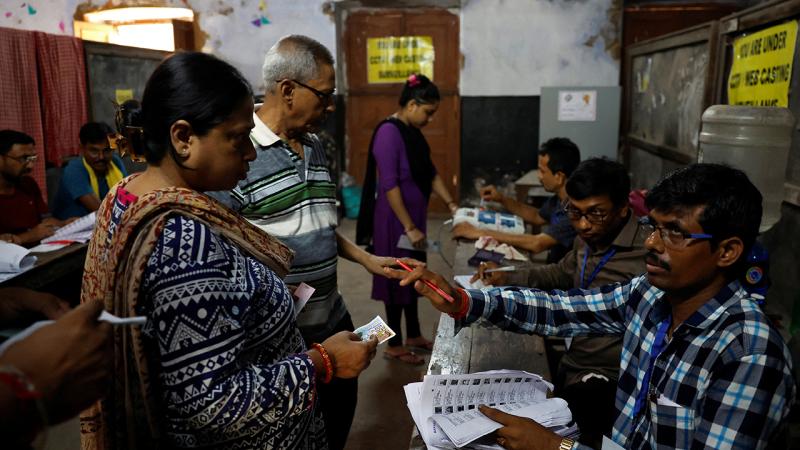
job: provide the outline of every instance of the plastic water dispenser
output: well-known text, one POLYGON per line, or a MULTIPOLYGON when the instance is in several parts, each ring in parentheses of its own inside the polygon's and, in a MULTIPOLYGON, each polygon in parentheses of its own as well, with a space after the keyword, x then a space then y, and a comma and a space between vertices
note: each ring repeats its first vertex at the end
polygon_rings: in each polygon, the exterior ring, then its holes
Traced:
POLYGON ((713 163, 724 163, 744 171, 762 194, 764 200, 761 230, 766 230, 780 219, 780 208, 784 195, 785 174, 795 119, 788 108, 736 106, 730 105, 715 105, 708 108, 703 114, 699 145, 698 162, 713 163))

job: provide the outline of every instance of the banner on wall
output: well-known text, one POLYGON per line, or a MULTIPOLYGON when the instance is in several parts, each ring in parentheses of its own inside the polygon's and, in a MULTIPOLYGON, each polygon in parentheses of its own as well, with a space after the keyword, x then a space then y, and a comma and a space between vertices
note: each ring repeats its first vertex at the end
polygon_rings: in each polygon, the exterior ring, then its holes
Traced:
POLYGON ((404 83, 410 74, 422 74, 433 80, 433 74, 435 55, 432 36, 391 36, 367 39, 367 61, 368 83, 373 84, 404 83))
POLYGON ((798 21, 792 21, 735 39, 733 47, 734 57, 728 81, 728 100, 730 105, 768 106, 788 107, 788 96, 798 28, 798 21))

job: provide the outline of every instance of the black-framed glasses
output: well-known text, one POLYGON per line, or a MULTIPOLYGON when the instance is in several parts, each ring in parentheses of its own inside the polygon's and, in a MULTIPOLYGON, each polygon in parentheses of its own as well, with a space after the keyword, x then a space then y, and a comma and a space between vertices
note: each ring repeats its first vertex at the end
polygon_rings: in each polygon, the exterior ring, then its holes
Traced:
POLYGON ((315 88, 298 81, 292 78, 291 81, 307 89, 317 96, 322 103, 327 105, 331 102, 336 91, 334 90, 330 92, 326 93, 319 90, 315 88))
POLYGON ((643 217, 639 219, 639 224, 643 231, 648 237, 657 231, 662 241, 666 245, 675 248, 679 248, 685 246, 692 240, 705 240, 712 239, 713 235, 705 233, 690 233, 675 229, 671 229, 655 224, 650 217, 643 217))
POLYGON ((38 160, 38 155, 33 154, 35 155, 25 155, 17 157, 15 157, 7 155, 1 155, 3 156, 14 160, 22 164, 25 164, 32 163, 38 160))
POLYGON ((592 224, 602 224, 612 212, 608 212, 592 209, 585 213, 579 209, 572 206, 569 202, 565 202, 562 207, 568 218, 572 221, 579 222, 584 216, 588 222, 592 224))

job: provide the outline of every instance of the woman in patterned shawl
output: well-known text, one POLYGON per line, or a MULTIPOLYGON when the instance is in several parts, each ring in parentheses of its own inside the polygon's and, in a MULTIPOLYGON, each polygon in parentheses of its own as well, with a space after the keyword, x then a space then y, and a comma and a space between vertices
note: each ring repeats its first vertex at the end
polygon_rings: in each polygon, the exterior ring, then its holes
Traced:
POLYGON ((289 288, 281 280, 291 265, 292 251, 202 192, 232 189, 245 175, 256 154, 248 135, 253 125, 252 89, 236 69, 211 55, 187 52, 174 55, 162 62, 149 79, 141 103, 127 101, 118 112, 117 125, 120 135, 110 138, 115 146, 148 160, 147 170, 125 179, 112 188, 99 208, 97 225, 88 251, 81 300, 101 298, 107 309, 120 316, 147 316, 144 327, 116 327, 114 339, 114 385, 108 397, 80 417, 83 449, 202 448, 249 449, 275 448, 326 449, 324 426, 315 404, 315 383, 357 376, 374 356, 376 341, 362 342, 353 333, 341 332, 308 350, 296 326, 294 306, 289 288))

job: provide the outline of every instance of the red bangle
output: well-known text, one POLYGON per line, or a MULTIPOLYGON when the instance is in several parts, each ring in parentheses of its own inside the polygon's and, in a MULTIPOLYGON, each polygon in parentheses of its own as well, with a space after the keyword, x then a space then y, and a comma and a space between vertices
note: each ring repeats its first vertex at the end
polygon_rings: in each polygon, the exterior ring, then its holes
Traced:
POLYGON ((34 399, 40 399, 42 395, 22 372, 11 366, 0 366, 0 382, 1 382, 9 387, 17 398, 25 400, 34 399))
POLYGON ((322 381, 325 384, 329 383, 333 378, 334 368, 332 362, 328 353, 322 345, 318 343, 311 343, 311 347, 318 351, 323 359, 326 371, 326 374, 322 381))
POLYGON ((470 298, 464 289, 456 289, 459 293, 461 298, 461 306, 460 310, 456 313, 450 314, 453 319, 458 320, 466 317, 469 311, 470 307, 470 298))

